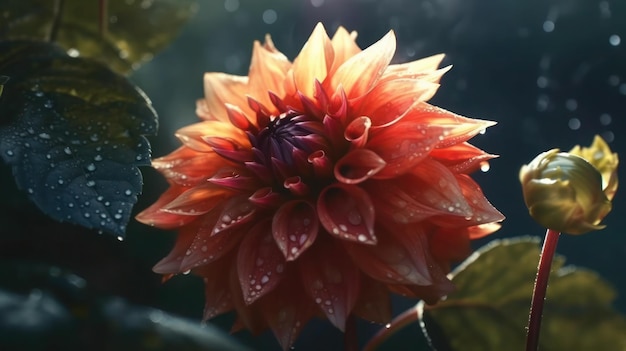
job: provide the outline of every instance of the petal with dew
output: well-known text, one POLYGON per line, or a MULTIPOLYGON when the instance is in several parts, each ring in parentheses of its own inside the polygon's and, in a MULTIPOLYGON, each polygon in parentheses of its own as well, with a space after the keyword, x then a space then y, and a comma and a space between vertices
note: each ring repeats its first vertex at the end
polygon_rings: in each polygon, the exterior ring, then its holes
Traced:
POLYGON ((162 211, 178 215, 197 216, 208 212, 221 202, 220 201, 228 197, 232 192, 228 190, 210 183, 205 183, 189 189, 182 193, 170 202, 163 206, 162 211))
POLYGON ((155 264, 152 270, 156 273, 163 274, 178 274, 183 272, 180 267, 188 249, 193 241, 195 237, 199 224, 197 223, 192 223, 181 228, 178 232, 174 246, 168 255, 155 264))
POLYGON ((152 160, 152 166, 165 176, 168 180, 182 186, 191 187, 204 182, 221 168, 229 164, 217 154, 213 152, 199 152, 183 146, 174 151, 166 156, 152 160))
POLYGON ((428 246, 425 236, 417 226, 409 227, 395 225, 388 229, 378 228, 379 240, 376 246, 357 245, 346 242, 344 246, 355 264, 365 273, 376 280, 389 284, 404 284, 429 285, 433 282, 430 274, 428 257, 426 253, 428 246))
POLYGON ((227 257, 222 264, 218 263, 211 265, 204 266, 193 271, 197 275, 203 278, 204 286, 205 304, 203 314, 203 321, 207 320, 227 312, 233 309, 234 305, 232 301, 232 294, 230 291, 229 284, 224 284, 228 279, 230 273, 228 269, 223 269, 223 264, 228 264, 231 258, 227 257))
POLYGON ((382 324, 386 324, 391 320, 392 314, 391 300, 386 286, 368 276, 361 274, 361 291, 353 312, 353 314, 369 321, 382 324))
POLYGON ((296 88, 307 97, 313 97, 315 92, 315 81, 324 81, 333 62, 334 56, 333 47, 329 38, 322 24, 318 23, 307 41, 293 63, 293 72, 296 88))
POLYGON ((499 156, 490 154, 466 142, 465 142, 444 148, 438 148, 431 150, 430 157, 449 168, 454 173, 460 173, 469 174, 479 169, 488 161, 499 156))
POLYGON ((369 91, 380 77, 389 64, 395 52, 396 46, 396 39, 394 33, 391 31, 377 42, 345 61, 330 78, 330 90, 335 91, 342 85, 348 99, 360 97, 369 91))
POLYGON ((177 198, 180 194, 189 189, 188 187, 183 187, 172 183, 169 188, 164 192, 156 202, 141 212, 134 218, 138 221, 145 224, 163 229, 171 229, 181 227, 195 220, 196 217, 165 212, 163 208, 177 198))
POLYGON ((307 201, 299 200, 294 200, 283 204, 274 215, 272 223, 272 232, 275 241, 287 261, 293 261, 312 245, 318 235, 319 227, 319 223, 314 205, 307 201))
POLYGON ((360 290, 360 272, 348 258, 341 246, 334 245, 331 240, 319 241, 311 248, 297 261, 303 286, 316 305, 321 309, 332 324, 343 331, 348 317, 357 301, 360 290))
POLYGON ((368 194, 362 189, 357 186, 337 183, 326 187, 320 194, 317 203, 317 212, 321 223, 328 232, 332 235, 343 240, 351 241, 365 244, 374 245, 377 241, 374 229, 374 206, 368 194))
POLYGON ((248 195, 240 195, 229 198, 224 204, 224 206, 216 221, 211 235, 216 235, 250 222, 254 219, 257 212, 256 208, 248 199, 248 195))
POLYGON ((266 220, 256 224, 247 234, 240 245, 237 257, 237 269, 242 292, 245 303, 249 305, 275 288, 280 282, 283 276, 285 261, 283 256, 276 244, 272 236, 271 229, 271 221, 266 220))

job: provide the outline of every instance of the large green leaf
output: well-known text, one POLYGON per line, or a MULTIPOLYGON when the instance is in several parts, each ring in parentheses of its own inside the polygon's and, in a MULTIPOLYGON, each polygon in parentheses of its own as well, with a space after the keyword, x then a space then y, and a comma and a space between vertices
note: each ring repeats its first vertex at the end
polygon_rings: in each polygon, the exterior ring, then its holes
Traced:
MULTIPOLYGON (((457 288, 447 299, 433 306, 420 305, 424 316, 423 322, 427 330, 437 330, 443 333, 443 338, 435 338, 433 344, 436 349, 496 351, 524 349, 530 302, 539 254, 538 240, 526 238, 512 240, 497 240, 475 253, 453 273, 453 281, 457 288)), ((539 349, 545 351, 626 350, 626 320, 610 306, 616 295, 614 289, 594 273, 584 269, 563 266, 563 257, 556 257, 553 264, 544 311, 539 349)))
POLYGON ((125 79, 94 60, 68 57, 63 50, 49 43, 18 41, 14 42, 0 42, 0 74, 10 77, 0 97, 0 157, 11 166, 18 187, 28 193, 33 202, 45 213, 53 218, 123 236, 133 208, 142 187, 142 176, 137 166, 150 164, 150 144, 143 135, 154 134, 157 128, 156 115, 145 95, 125 79))
POLYGON ((97 0, 3 0, 0 5, 0 13, 2 17, 0 24, 0 39, 30 39, 42 41, 54 41, 72 54, 98 59, 119 73, 126 73, 152 58, 155 53, 163 49, 175 38, 182 27, 196 10, 195 0, 112 0, 102 1, 108 5, 102 11, 97 0), (101 35, 100 18, 106 23, 106 33, 101 35))

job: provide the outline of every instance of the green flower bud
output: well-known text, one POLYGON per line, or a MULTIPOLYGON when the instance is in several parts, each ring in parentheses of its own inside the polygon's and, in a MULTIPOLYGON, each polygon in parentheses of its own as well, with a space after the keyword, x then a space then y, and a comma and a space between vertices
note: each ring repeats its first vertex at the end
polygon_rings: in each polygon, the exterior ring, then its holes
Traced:
POLYGON ((522 166, 519 174, 523 190, 524 199, 531 216, 539 223, 547 228, 571 234, 581 234, 594 230, 602 229, 606 226, 599 224, 612 208, 611 199, 617 188, 617 154, 613 154, 601 138, 597 137, 590 148, 575 147, 570 153, 561 152, 557 149, 550 150, 539 155, 527 165, 522 166))

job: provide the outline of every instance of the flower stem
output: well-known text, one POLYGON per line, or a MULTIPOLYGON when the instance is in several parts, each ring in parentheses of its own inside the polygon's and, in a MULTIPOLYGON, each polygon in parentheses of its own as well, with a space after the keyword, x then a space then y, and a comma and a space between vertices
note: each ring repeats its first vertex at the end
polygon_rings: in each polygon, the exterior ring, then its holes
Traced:
POLYGON ((357 332, 356 319, 354 315, 350 314, 346 323, 346 327, 344 335, 344 351, 358 351, 358 337, 357 332))
POLYGON ((416 306, 405 311, 394 319, 371 338, 369 342, 364 347, 363 351, 373 351, 383 343, 387 339, 394 334, 403 328, 419 319, 419 313, 418 309, 416 304, 416 306))
POLYGON ((526 351, 536 351, 538 347, 538 343, 542 318, 542 314, 552 262, 560 234, 560 232, 554 230, 548 229, 544 241, 539 261, 537 273, 531 303, 527 335, 526 351))

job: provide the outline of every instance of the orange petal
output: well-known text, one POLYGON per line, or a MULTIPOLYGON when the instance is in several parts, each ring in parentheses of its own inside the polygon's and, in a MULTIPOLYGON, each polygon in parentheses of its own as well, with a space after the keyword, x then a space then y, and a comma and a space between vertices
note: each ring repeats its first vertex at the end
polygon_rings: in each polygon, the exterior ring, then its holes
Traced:
POLYGON ((287 261, 293 261, 312 245, 316 238, 319 230, 319 223, 315 209, 313 205, 306 201, 300 200, 296 200, 284 204, 280 208, 274 215, 272 223, 272 231, 274 239, 287 261))
POLYGON ((334 56, 333 47, 324 27, 321 23, 318 23, 307 41, 294 61, 293 68, 293 72, 296 88, 306 96, 310 98, 314 96, 315 88, 315 80, 324 81, 333 62, 334 56))
POLYGON ((178 274, 183 272, 180 268, 182 261, 185 256, 186 252, 194 239, 197 231, 198 226, 196 223, 192 223, 181 228, 178 232, 174 246, 168 255, 155 264, 153 271, 160 274, 178 274))
POLYGON ((271 229, 271 221, 267 220, 257 224, 247 233, 240 246, 237 257, 237 267, 238 275, 245 303, 249 305, 275 288, 282 279, 285 266, 285 261, 272 236, 271 229))
POLYGON ((383 75, 382 80, 402 78, 419 78, 434 83, 438 83, 440 79, 452 66, 449 66, 438 70, 438 68, 445 56, 444 54, 437 54, 410 62, 399 64, 393 64, 388 66, 383 75))
POLYGON ((222 210, 216 221, 211 235, 221 235, 220 233, 234 229, 253 220, 257 213, 256 207, 248 200, 247 195, 242 195, 238 196, 232 197, 225 202, 222 210))
POLYGON ((369 134, 369 130, 372 124, 370 118, 366 116, 361 116, 351 121, 346 127, 344 131, 344 138, 351 143, 351 148, 360 148, 364 146, 367 141, 369 134))
POLYGON ((345 327, 346 319, 350 315, 359 295, 360 289, 360 272, 349 259, 343 249, 335 244, 333 240, 319 241, 297 260, 302 284, 304 288, 333 325, 343 331, 345 327))
POLYGON ((332 37, 331 42, 334 52, 334 58, 331 70, 329 74, 333 74, 336 69, 342 65, 346 61, 353 56, 362 51, 361 50, 356 43, 357 33, 354 31, 349 33, 344 27, 340 26, 332 37))
POLYGON ((437 91, 439 85, 421 80, 411 79, 397 79, 379 83, 362 99, 362 103, 357 108, 356 115, 363 115, 367 116, 371 119, 373 127, 385 126, 399 120, 412 107, 417 103, 424 101, 428 101, 437 91))
POLYGON ((469 174, 479 169, 483 163, 491 159, 499 157, 497 155, 489 154, 478 148, 466 142, 439 149, 433 149, 429 156, 446 166, 454 173, 460 173, 469 174))
MULTIPOLYGON (((279 96, 283 96, 285 92, 284 81, 291 64, 285 56, 275 48, 269 39, 270 44, 263 46, 257 41, 254 42, 251 62, 249 72, 249 94, 256 100, 260 102, 267 107, 273 106, 269 96, 268 92, 272 92, 279 96)), ((237 106, 243 108, 242 104, 237 106)))
POLYGON ((141 212, 135 217, 137 221, 145 224, 163 229, 174 229, 185 225, 196 219, 196 217, 169 213, 163 211, 163 208, 169 203, 178 197, 179 195, 190 188, 172 184, 160 197, 155 203, 141 212))
POLYGON ((193 216, 201 215, 209 211, 218 205, 220 201, 232 194, 232 191, 215 185, 210 183, 204 183, 187 190, 182 193, 173 200, 163 206, 162 211, 172 214, 180 215, 193 216))
POLYGON ((388 180, 372 181, 363 185, 364 188, 370 195, 375 206, 377 217, 386 220, 402 224, 419 222, 439 213, 437 211, 421 203, 405 190, 415 188, 412 178, 405 176, 388 180))
POLYGON ((387 35, 369 47, 345 61, 330 78, 330 91, 336 91, 341 84, 348 98, 351 99, 359 97, 368 92, 379 79, 390 62, 395 52, 396 46, 396 39, 394 34, 391 30, 387 35))
POLYGON ((204 305, 203 320, 205 321, 219 315, 227 312, 233 309, 232 295, 229 288, 229 285, 224 283, 228 281, 230 272, 226 269, 223 269, 223 266, 229 264, 232 259, 229 257, 224 260, 211 265, 204 266, 194 271, 194 273, 202 277, 204 284, 205 306, 204 305))
POLYGON ((156 159, 152 161, 153 167, 158 170, 170 181, 182 186, 190 187, 204 182, 221 168, 230 165, 221 157, 213 152, 199 152, 183 146, 167 155, 156 159))
POLYGON ((206 105, 201 106, 199 117, 203 119, 207 118, 227 122, 228 120, 224 104, 229 103, 240 107, 248 112, 247 105, 246 95, 248 91, 248 76, 239 76, 216 72, 211 72, 204 75, 204 90, 206 105))
POLYGON ((176 132, 176 136, 182 141, 184 145, 197 151, 204 152, 212 152, 213 148, 205 141, 205 138, 216 137, 227 138, 237 143, 242 147, 250 147, 250 143, 245 133, 231 124, 226 115, 226 122, 214 121, 205 121, 187 126, 180 129, 176 132))

